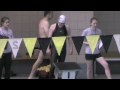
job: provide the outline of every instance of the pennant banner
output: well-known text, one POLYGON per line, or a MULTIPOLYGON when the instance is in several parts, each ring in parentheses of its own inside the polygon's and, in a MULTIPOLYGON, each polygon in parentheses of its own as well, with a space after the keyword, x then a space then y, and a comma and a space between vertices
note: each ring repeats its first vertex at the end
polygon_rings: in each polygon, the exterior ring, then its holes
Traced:
POLYGON ((47 49, 49 44, 50 44, 51 38, 38 38, 39 43, 40 47, 40 50, 41 48, 44 56, 45 56, 46 52, 47 49))
POLYGON ((60 36, 62 37, 52 37, 53 42, 56 48, 58 55, 60 56, 63 46, 65 42, 66 38, 65 36, 60 36))
POLYGON ((105 50, 106 54, 108 50, 112 39, 113 35, 103 35, 101 36, 100 36, 102 43, 103 41, 103 46, 105 50))
POLYGON ((10 39, 8 40, 12 50, 14 57, 15 59, 19 50, 20 44, 21 46, 22 38, 16 38, 14 39, 10 39))
POLYGON ((120 34, 117 34, 113 35, 114 38, 119 52, 120 54, 120 34))
POLYGON ((93 35, 91 36, 86 36, 86 38, 88 42, 92 52, 93 55, 94 52, 99 39, 99 35, 93 35))
POLYGON ((29 54, 30 58, 31 58, 33 52, 37 39, 38 38, 23 38, 25 45, 29 54))
POLYGON ((72 37, 73 42, 77 51, 78 55, 80 52, 81 48, 83 44, 84 38, 84 36, 75 36, 77 37, 72 37))
MULTIPOLYGON (((93 54, 97 45, 99 45, 99 49, 103 47, 104 47, 106 53, 107 53, 111 42, 113 36, 114 36, 115 41, 119 52, 120 54, 120 34, 114 34, 114 35, 98 35, 82 36, 77 36, 71 37, 75 46, 77 53, 80 54, 80 51, 82 47, 85 36, 87 40, 87 41, 89 44, 92 54, 93 54), (99 40, 100 39, 102 40, 99 40)), ((7 40, 8 41, 11 47, 14 57, 16 58, 18 52, 22 41, 22 38, 7 39, 7 37, 4 37, 0 36, 0 38, 3 38, 1 39, 0 40, 0 58, 2 57, 3 53, 6 48, 7 44, 7 40)), ((61 37, 57 36, 59 37, 52 37, 52 42, 53 40, 54 45, 59 56, 60 56, 62 50, 66 40, 66 36, 59 36, 61 37)), ((32 57, 32 55, 37 39, 37 38, 23 38, 24 43, 28 52, 29 56, 32 57)), ((51 40, 51 38, 38 38, 39 44, 40 45, 40 49, 41 49, 44 55, 46 55, 46 52, 51 40)))
POLYGON ((8 39, 0 39, 0 59, 2 57, 5 47, 7 43, 8 39))

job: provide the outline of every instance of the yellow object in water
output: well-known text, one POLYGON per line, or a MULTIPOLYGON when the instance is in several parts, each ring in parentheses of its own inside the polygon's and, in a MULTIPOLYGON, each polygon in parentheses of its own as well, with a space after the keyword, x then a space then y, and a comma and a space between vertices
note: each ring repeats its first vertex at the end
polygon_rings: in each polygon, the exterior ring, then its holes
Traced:
POLYGON ((38 71, 45 70, 47 72, 49 72, 51 67, 51 65, 46 65, 48 66, 43 66, 37 69, 38 71))

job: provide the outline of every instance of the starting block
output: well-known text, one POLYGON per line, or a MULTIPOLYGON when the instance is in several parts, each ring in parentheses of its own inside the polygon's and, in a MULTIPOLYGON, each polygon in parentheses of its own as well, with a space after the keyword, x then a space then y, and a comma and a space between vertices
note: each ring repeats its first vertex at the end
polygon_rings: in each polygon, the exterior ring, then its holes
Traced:
POLYGON ((59 62, 61 63, 57 63, 53 64, 55 65, 55 76, 56 76, 62 79, 75 79, 76 75, 76 72, 81 70, 81 67, 77 64, 79 63, 71 62, 59 62))

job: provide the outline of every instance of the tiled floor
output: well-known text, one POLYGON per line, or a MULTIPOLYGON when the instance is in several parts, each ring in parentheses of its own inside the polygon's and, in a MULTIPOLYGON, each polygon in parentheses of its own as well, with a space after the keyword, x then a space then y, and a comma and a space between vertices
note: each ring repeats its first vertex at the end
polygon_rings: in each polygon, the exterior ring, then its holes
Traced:
MULTIPOLYGON (((10 78, 12 79, 27 79, 28 77, 28 75, 18 75, 20 76, 12 77, 10 78)), ((105 75, 95 75, 95 79, 107 79, 105 75)), ((113 76, 112 74, 112 79, 120 79, 120 74, 114 74, 113 76)), ((87 79, 85 78, 78 78, 81 79, 87 79)), ((39 79, 37 77, 33 79, 39 79)))
MULTIPOLYGON (((106 79, 108 78, 104 75, 95 75, 95 79, 106 79)), ((120 74, 113 74, 112 77, 112 79, 120 79, 120 74)))

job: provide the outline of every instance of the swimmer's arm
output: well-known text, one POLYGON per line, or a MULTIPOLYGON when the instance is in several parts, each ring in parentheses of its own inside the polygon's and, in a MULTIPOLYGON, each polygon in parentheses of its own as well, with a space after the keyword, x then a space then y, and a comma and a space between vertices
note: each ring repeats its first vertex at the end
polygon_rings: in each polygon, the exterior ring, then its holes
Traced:
POLYGON ((48 35, 49 38, 52 37, 54 29, 55 29, 53 24, 52 26, 51 24, 48 35))
POLYGON ((69 37, 68 38, 68 42, 71 48, 72 48, 72 42, 71 35, 71 31, 70 27, 67 26, 67 32, 69 37))
MULTIPOLYGON (((82 36, 87 36, 87 31, 85 29, 82 34, 82 36)), ((89 45, 89 44, 86 39, 86 37, 83 43, 83 44, 88 45, 89 45)))
POLYGON ((70 49, 70 54, 73 54, 73 47, 71 35, 71 30, 69 26, 66 26, 68 35, 68 41, 70 49))
MULTIPOLYGON (((54 25, 51 25, 49 31, 48 38, 51 38, 53 34, 55 28, 54 25)), ((48 47, 50 50, 51 41, 48 47)))

